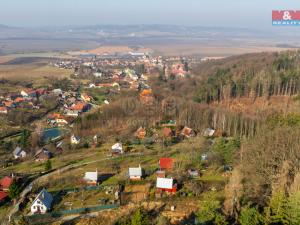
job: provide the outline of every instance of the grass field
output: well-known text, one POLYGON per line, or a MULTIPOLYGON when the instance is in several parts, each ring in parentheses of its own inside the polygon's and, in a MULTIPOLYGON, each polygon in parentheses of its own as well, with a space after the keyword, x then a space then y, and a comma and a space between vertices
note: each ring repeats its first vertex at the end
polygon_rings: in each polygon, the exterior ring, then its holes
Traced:
POLYGON ((49 79, 58 78, 63 78, 68 77, 70 76, 72 72, 71 70, 61 69, 53 67, 48 66, 45 62, 44 64, 40 64, 18 65, 0 65, 0 79, 5 79, 13 81, 26 82, 33 82, 34 85, 38 86, 43 85, 47 85, 49 79))

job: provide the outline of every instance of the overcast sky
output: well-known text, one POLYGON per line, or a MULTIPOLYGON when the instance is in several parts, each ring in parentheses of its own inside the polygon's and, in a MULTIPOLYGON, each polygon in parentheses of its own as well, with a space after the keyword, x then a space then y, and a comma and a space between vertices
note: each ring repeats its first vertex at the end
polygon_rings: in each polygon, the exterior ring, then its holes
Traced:
POLYGON ((289 9, 300 10, 300 0, 0 0, 0 24, 19 26, 47 26, 70 25, 122 24, 158 24, 191 25, 226 27, 231 27, 260 28, 265 29, 271 26, 271 13, 273 9, 289 9))

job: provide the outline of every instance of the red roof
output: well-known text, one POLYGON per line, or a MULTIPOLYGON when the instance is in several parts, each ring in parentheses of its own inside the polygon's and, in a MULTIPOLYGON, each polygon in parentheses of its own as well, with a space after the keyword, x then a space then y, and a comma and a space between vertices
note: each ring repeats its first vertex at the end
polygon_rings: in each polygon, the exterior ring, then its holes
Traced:
POLYGON ((81 111, 86 107, 86 104, 84 103, 80 103, 82 102, 78 103, 71 107, 72 110, 80 110, 78 111, 82 110, 81 111))
POLYGON ((171 158, 161 158, 159 162, 160 168, 163 169, 172 169, 173 167, 173 159, 171 158))
POLYGON ((4 200, 8 195, 6 192, 0 191, 0 201, 4 200))
POLYGON ((0 180, 0 188, 3 189, 8 189, 12 183, 13 181, 14 180, 10 177, 7 176, 3 178, 0 180))

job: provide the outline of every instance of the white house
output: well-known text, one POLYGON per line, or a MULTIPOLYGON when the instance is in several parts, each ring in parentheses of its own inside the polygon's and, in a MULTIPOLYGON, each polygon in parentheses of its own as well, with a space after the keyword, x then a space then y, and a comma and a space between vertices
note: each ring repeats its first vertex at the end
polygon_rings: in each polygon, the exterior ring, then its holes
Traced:
POLYGON ((75 136, 74 134, 73 134, 70 139, 71 143, 72 144, 76 145, 80 143, 80 138, 75 136))
POLYGON ((51 194, 49 193, 44 189, 37 195, 37 196, 33 202, 31 206, 31 213, 34 214, 44 214, 51 209, 52 201, 53 203, 53 198, 51 194))
POLYGON ((16 159, 21 158, 25 158, 26 156, 26 152, 19 147, 16 147, 14 151, 13 152, 14 158, 16 159))
POLYGON ((26 91, 22 90, 20 93, 22 97, 27 98, 25 97, 29 97, 28 93, 26 91))
POLYGON ((164 191, 171 193, 176 193, 177 187, 178 186, 174 185, 174 180, 171 178, 163 178, 157 177, 156 186, 156 188, 161 190, 164 191))
POLYGON ((90 85, 89 83, 89 88, 95 88, 97 86, 93 83, 91 83, 90 85))
POLYGON ((129 168, 129 176, 130 180, 141 180, 142 178, 143 172, 142 174, 142 169, 140 166, 136 168, 129 168))
POLYGON ((97 185, 98 181, 98 172, 96 169, 96 172, 86 172, 84 178, 83 178, 85 182, 89 185, 97 185))
POLYGON ((115 154, 123 154, 123 150, 122 145, 121 143, 117 143, 113 145, 111 149, 112 149, 112 153, 115 154))
POLYGON ((102 73, 96 72, 92 74, 95 76, 93 77, 98 77, 96 78, 101 77, 102 77, 102 73))
POLYGON ((80 113, 80 111, 78 110, 71 110, 67 109, 66 111, 65 109, 65 115, 72 117, 78 117, 80 113))
POLYGON ((58 125, 59 126, 63 126, 68 124, 68 121, 64 118, 56 118, 55 121, 58 125))
POLYGON ((63 91, 60 89, 53 89, 52 92, 53 93, 58 96, 59 95, 63 94, 63 91))
POLYGON ((203 131, 203 136, 208 137, 212 137, 214 135, 215 131, 214 129, 208 128, 203 131))

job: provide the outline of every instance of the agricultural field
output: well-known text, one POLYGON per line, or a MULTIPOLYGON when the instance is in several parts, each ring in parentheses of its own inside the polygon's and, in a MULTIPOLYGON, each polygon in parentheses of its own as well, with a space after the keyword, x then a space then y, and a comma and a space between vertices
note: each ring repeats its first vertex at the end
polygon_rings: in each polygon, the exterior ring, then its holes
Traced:
POLYGON ((49 66, 44 62, 39 62, 41 63, 37 63, 22 65, 0 65, 0 79, 5 79, 9 80, 13 82, 24 82, 33 83, 33 86, 47 86, 47 85, 51 79, 60 79, 68 77, 72 74, 72 70, 61 69, 49 66))

